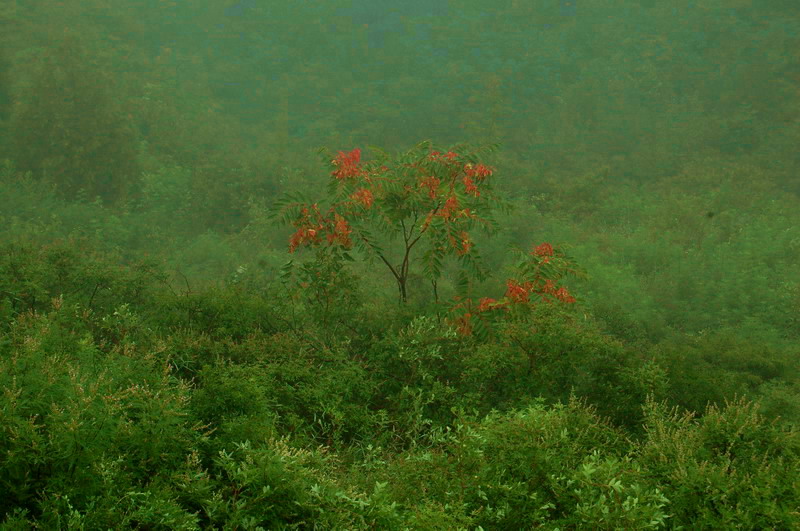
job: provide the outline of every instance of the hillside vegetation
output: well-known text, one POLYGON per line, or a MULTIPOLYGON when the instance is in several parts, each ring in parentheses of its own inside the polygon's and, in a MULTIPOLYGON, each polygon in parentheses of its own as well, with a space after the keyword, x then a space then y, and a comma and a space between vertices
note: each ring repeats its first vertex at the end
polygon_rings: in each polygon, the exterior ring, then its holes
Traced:
POLYGON ((88 0, 80 2, 31 2, 0 8, 0 103, 0 529, 796 529, 800 520, 800 164, 800 11, 790 2, 661 2, 606 0, 573 9, 555 2, 502 2, 486 13, 483 2, 403 2, 401 8, 338 0, 265 7, 255 2, 88 0))

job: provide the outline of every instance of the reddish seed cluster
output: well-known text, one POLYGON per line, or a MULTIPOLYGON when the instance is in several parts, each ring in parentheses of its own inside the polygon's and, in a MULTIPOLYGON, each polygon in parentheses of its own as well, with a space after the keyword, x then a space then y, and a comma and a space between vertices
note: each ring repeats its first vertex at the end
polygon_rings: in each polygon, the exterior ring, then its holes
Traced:
POLYGON ((563 287, 556 289, 553 280, 544 280, 544 285, 537 288, 534 282, 519 282, 510 278, 506 283, 507 288, 504 298, 499 301, 489 297, 481 298, 476 306, 467 305, 468 311, 454 321, 459 335, 467 336, 471 335, 473 330, 473 318, 482 313, 502 309, 509 310, 512 305, 530 303, 531 295, 540 294, 544 302, 551 302, 550 296, 564 303, 573 303, 577 300, 570 295, 567 289, 563 287))
POLYGON ((437 192, 441 182, 437 177, 433 176, 429 176, 421 180, 419 184, 420 188, 424 189, 428 188, 428 195, 431 199, 435 199, 437 196, 437 192))
POLYGON ((328 230, 327 239, 329 244, 337 243, 346 248, 351 247, 352 243, 350 239, 350 235, 352 231, 346 219, 338 214, 334 214, 333 225, 332 230, 328 230))
POLYGON ((348 153, 340 151, 339 150, 337 158, 330 162, 338 168, 331 173, 337 180, 343 180, 349 178, 360 176, 364 174, 363 170, 359 167, 361 152, 359 148, 357 148, 348 153))
MULTIPOLYGON (((565 303, 572 303, 576 302, 576 299, 570 295, 568 291, 565 287, 561 287, 556 289, 554 282, 549 279, 545 279, 545 285, 541 289, 542 293, 548 295, 555 297, 558 300, 565 303)), ((544 299, 547 300, 549 303, 549 299, 544 299)))
MULTIPOLYGON (((459 333, 463 335, 471 335, 473 328, 473 319, 481 313, 502 309, 509 310, 515 305, 522 304, 532 304, 534 296, 538 295, 542 301, 550 303, 554 300, 569 304, 577 302, 565 287, 556 287, 556 280, 543 278, 537 273, 534 279, 529 281, 521 281, 513 278, 506 281, 506 291, 503 298, 499 300, 487 297, 481 298, 474 307, 471 302, 466 301, 467 312, 455 321, 459 333)), ((550 258, 556 255, 551 243, 543 243, 534 247, 531 252, 532 256, 544 258, 543 262, 547 263, 550 258)))
POLYGON ((532 253, 534 256, 545 257, 550 257, 554 255, 554 251, 552 245, 545 242, 535 247, 532 253))
POLYGON ((453 216, 453 214, 457 212, 459 204, 457 198, 453 195, 447 199, 442 207, 437 214, 439 216, 447 220, 451 219, 453 216))
POLYGON ((316 204, 309 208, 302 208, 300 218, 293 224, 298 228, 289 240, 289 251, 293 252, 303 245, 317 245, 326 241, 329 245, 338 244, 346 248, 351 247, 350 235, 352 231, 346 219, 331 210, 326 217, 320 211, 316 204))
POLYGON ((568 291, 565 287, 556 288, 554 280, 548 279, 544 279, 544 285, 537 287, 534 283, 530 282, 520 283, 513 279, 509 279, 506 284, 507 288, 505 296, 509 301, 517 303, 529 302, 531 294, 540 293, 543 301, 550 302, 549 296, 553 297, 558 300, 565 303, 573 303, 577 301, 568 291))
MULTIPOLYGON (((468 163, 463 166, 464 174, 461 180, 464 186, 465 193, 477 198, 481 194, 478 184, 493 174, 493 170, 483 164, 476 164, 468 163)), ((434 176, 428 176, 421 179, 418 186, 422 189, 426 189, 429 198, 434 199, 437 197, 441 184, 441 180, 434 176)), ((428 157, 429 160, 451 164, 456 161, 458 155, 450 150, 444 154, 438 151, 432 151, 428 157)), ((454 180, 458 173, 457 169, 450 175, 454 180)), ((450 183, 450 190, 452 194, 453 189, 453 183, 450 183)))
POLYGON ((451 242, 456 250, 456 255, 462 256, 469 253, 473 245, 469 235, 466 231, 461 231, 458 235, 458 239, 451 238, 451 242))
POLYGON ((487 177, 492 175, 493 170, 486 166, 482 164, 472 165, 471 163, 467 163, 464 168, 466 176, 472 178, 474 177, 477 181, 482 181, 487 177))
POLYGON ((567 288, 561 287, 552 294, 559 300, 566 303, 575 303, 576 299, 568 293, 567 288))
MULTIPOLYGON (((494 298, 485 297, 480 299, 477 309, 478 312, 482 312, 490 310, 496 308, 498 305, 498 303, 494 298)), ((504 306, 501 302, 500 306, 504 306)))
POLYGON ((535 247, 531 254, 537 257, 542 258, 542 263, 546 264, 550 263, 550 258, 554 255, 554 251, 552 247, 549 243, 543 243, 535 247))
POLYGON ((442 154, 438 151, 432 151, 429 156, 429 159, 435 161, 440 161, 445 158, 447 162, 452 162, 459 156, 455 153, 449 150, 446 154, 442 154))
POLYGON ((352 195, 351 193, 350 199, 362 204, 366 208, 370 208, 374 201, 374 196, 371 190, 363 188, 357 190, 352 195))
POLYGON ((507 288, 505 296, 511 302, 519 303, 528 302, 531 293, 534 289, 533 283, 529 282, 520 283, 513 279, 509 279, 506 283, 507 288))
POLYGON ((297 248, 305 244, 312 244, 312 245, 321 241, 322 226, 318 226, 314 228, 306 227, 297 228, 299 229, 290 237, 289 244, 289 251, 293 253, 297 248))
POLYGON ((471 177, 465 176, 462 181, 465 186, 466 193, 473 195, 475 197, 480 197, 480 192, 471 177))

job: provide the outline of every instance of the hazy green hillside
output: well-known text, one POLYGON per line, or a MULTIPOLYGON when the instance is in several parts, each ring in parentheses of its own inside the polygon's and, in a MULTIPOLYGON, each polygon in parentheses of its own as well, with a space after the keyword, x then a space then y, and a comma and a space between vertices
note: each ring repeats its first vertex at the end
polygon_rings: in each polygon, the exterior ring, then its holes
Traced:
POLYGON ((16 2, 0 7, 0 415, 0 529, 760 529, 795 529, 800 521, 800 58, 800 10, 793 2, 708 1, 482 2, 313 2, 86 0, 79 2, 16 2))

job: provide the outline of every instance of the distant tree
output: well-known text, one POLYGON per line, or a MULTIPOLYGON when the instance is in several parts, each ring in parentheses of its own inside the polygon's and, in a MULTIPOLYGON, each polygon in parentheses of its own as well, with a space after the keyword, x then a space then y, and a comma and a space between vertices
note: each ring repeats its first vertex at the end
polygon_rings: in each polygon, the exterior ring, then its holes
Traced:
POLYGON ((341 152, 334 158, 325 150, 325 158, 333 168, 325 207, 291 195, 276 204, 277 211, 284 223, 294 225, 297 230, 290 238, 290 252, 304 246, 350 249, 354 246, 366 256, 384 264, 396 282, 400 301, 407 302, 412 266, 418 256, 423 276, 435 287, 442 273, 442 264, 446 257, 455 257, 465 266, 464 271, 474 278, 481 278, 483 274, 470 232, 477 228, 489 229, 495 225, 491 214, 500 204, 499 198, 493 194, 491 183, 492 169, 481 162, 481 152, 493 152, 497 146, 489 146, 474 153, 464 146, 444 151, 434 150, 426 140, 409 151, 393 158, 377 149, 377 159, 362 164, 360 148, 347 153, 341 152))
POLYGON ((92 56, 75 36, 67 35, 54 46, 43 52, 33 65, 31 74, 16 103, 11 117, 13 154, 17 167, 23 171, 30 171, 35 177, 50 180, 65 197, 75 198, 81 190, 90 197, 100 196, 107 204, 122 201, 135 190, 139 172, 137 160, 137 144, 134 131, 129 124, 130 120, 116 101, 111 76, 93 60, 92 56))

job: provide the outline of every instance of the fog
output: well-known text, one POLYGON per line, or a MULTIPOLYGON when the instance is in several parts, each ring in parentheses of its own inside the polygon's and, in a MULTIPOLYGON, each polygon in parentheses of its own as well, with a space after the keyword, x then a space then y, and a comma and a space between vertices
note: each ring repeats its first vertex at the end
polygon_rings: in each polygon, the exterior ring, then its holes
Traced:
POLYGON ((0 486, 0 528, 293 529, 748 528, 792 529, 797 523, 800 391, 800 6, 791 1, 697 0, 306 1, 28 0, 0 5, 0 486))

